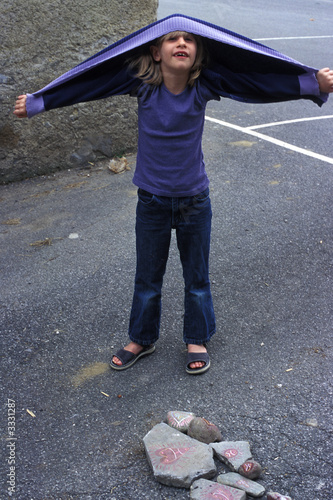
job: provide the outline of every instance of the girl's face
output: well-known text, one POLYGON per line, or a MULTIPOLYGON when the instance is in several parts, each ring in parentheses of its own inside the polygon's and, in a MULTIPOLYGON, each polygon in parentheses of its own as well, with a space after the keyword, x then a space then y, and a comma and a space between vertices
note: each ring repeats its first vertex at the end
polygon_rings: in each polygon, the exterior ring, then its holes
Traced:
POLYGON ((160 63, 162 74, 169 73, 171 72, 176 74, 185 73, 189 74, 192 67, 196 59, 197 49, 197 43, 193 35, 185 33, 177 34, 171 34, 166 37, 159 46, 151 46, 151 53, 155 61, 160 63))

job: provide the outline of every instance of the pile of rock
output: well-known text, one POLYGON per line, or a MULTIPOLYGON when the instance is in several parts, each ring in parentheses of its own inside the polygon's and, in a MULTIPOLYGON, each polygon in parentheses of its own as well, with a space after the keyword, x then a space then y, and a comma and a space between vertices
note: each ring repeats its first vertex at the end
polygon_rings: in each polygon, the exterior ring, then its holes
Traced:
MULTIPOLYGON (((222 435, 217 426, 202 417, 197 417, 192 413, 180 411, 171 411, 167 414, 166 423, 157 424, 143 439, 148 460, 152 468, 156 480, 165 485, 190 489, 190 499, 205 500, 209 498, 220 498, 224 500, 245 500, 247 494, 253 497, 262 497, 265 493, 265 488, 254 480, 258 478, 262 471, 260 464, 253 459, 249 443, 245 441, 222 441, 222 435), (216 476, 217 472, 214 456, 228 466, 231 472, 218 475, 215 481, 210 481, 216 476)), ((266 500, 291 500, 291 498, 277 493, 269 492, 266 500)))

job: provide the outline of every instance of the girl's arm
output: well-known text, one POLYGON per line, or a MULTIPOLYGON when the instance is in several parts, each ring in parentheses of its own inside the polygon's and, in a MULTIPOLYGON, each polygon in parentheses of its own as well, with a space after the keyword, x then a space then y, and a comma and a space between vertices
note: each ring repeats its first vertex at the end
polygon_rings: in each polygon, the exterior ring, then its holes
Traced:
POLYGON ((14 114, 20 118, 27 117, 31 117, 41 112, 72 105, 81 102, 86 102, 101 99, 115 95, 120 95, 129 94, 139 85, 138 80, 131 75, 126 67, 118 68, 114 69, 111 64, 104 64, 65 82, 51 84, 37 92, 33 94, 22 95, 17 98, 14 114))
POLYGON ((205 83, 212 90, 222 96, 245 102, 259 103, 272 102, 277 102, 300 99, 310 99, 320 106, 327 101, 328 93, 333 91, 331 80, 333 72, 327 68, 318 71, 309 69, 310 70, 301 74, 296 74, 271 73, 267 74, 251 72, 243 73, 236 73, 223 66, 215 66, 213 70, 207 69, 203 70, 202 75, 205 83))

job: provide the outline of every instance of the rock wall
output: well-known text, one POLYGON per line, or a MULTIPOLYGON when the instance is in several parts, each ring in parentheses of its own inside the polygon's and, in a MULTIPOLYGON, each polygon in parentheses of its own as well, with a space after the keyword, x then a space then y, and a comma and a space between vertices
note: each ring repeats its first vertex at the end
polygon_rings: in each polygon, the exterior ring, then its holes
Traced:
POLYGON ((0 155, 0 183, 4 183, 95 162, 99 159, 135 150, 137 137, 137 126, 136 100, 127 96, 120 96, 97 102, 81 104, 41 114, 31 119, 17 119, 13 114, 14 105, 17 95, 36 91, 64 72, 110 44, 156 19, 158 0, 67 0, 1 0, 0 5, 0 155))

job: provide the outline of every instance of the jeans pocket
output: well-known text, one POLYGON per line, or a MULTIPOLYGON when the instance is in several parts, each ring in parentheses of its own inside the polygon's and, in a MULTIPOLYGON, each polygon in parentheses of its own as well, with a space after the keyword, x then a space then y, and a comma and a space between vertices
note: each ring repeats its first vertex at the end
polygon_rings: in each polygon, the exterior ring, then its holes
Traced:
POLYGON ((152 203, 154 199, 154 195, 140 188, 138 190, 138 198, 140 202, 146 205, 148 205, 152 203))
POLYGON ((209 201, 209 188, 206 188, 205 190, 201 192, 196 195, 193 196, 194 201, 195 205, 197 203, 205 203, 208 199, 209 201))

